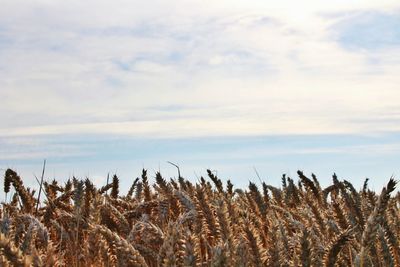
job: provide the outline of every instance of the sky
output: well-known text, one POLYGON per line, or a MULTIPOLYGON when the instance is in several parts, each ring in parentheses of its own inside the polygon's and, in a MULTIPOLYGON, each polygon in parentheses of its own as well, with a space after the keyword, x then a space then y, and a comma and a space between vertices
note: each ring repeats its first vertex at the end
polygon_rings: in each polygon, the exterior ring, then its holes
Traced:
POLYGON ((99 185, 105 185, 107 173, 118 174, 125 189, 146 168, 152 178, 159 169, 166 178, 177 176, 176 168, 166 162, 171 161, 179 165, 184 176, 195 182, 209 169, 214 170, 222 180, 230 179, 239 187, 246 186, 249 181, 259 181, 255 169, 263 181, 278 186, 283 173, 295 178, 298 169, 309 175, 314 172, 324 186, 329 185, 333 172, 360 187, 366 177, 370 178, 370 187, 380 189, 391 176, 400 177, 400 3, 394 0, 344 1, 190 1, 121 1, 88 0, 84 1, 38 1, 0 0, 0 172, 10 167, 19 172, 28 186, 37 187, 34 177, 41 174, 43 159, 47 160, 45 178, 64 181, 70 177, 91 178, 99 185))

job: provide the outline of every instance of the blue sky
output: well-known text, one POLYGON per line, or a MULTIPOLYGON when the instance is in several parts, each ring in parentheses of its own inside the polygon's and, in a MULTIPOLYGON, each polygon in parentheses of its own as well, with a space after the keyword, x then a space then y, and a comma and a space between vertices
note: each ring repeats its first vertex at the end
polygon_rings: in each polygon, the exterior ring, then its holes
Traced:
POLYGON ((176 175, 175 169, 165 161, 177 162, 187 177, 194 180, 208 168, 219 171, 221 178, 230 178, 243 187, 249 180, 256 180, 254 168, 270 183, 278 185, 282 172, 294 176, 297 169, 316 173, 327 185, 333 172, 359 186, 365 177, 371 177, 371 186, 379 187, 393 174, 399 176, 400 140, 400 74, 400 6, 397 1, 337 1, 330 3, 319 1, 213 1, 67 1, 3 1, 0 16, 0 127, 0 168, 13 167, 25 177, 28 184, 35 186, 33 174, 39 174, 43 158, 48 160, 47 178, 65 179, 74 174, 80 177, 90 176, 100 184, 104 183, 106 174, 117 172, 127 186, 143 167, 153 171, 160 169, 167 177, 176 175))

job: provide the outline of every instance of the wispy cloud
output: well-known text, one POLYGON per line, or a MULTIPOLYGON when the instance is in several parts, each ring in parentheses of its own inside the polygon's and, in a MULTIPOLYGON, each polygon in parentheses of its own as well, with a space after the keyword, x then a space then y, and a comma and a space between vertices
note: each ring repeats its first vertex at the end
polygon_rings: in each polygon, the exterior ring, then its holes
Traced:
POLYGON ((3 102, 0 106, 1 135, 77 133, 105 133, 160 136, 162 131, 171 136, 189 137, 203 135, 240 135, 357 132, 384 131, 398 130, 395 126, 367 119, 376 114, 388 114, 388 107, 398 107, 400 96, 398 89, 400 64, 398 21, 399 4, 395 1, 371 1, 361 4, 357 1, 344 1, 330 4, 310 1, 298 7, 292 1, 272 2, 241 1, 210 3, 206 5, 200 1, 153 2, 146 4, 128 0, 112 4, 106 1, 55 3, 38 1, 22 4, 17 1, 6 1, 0 12, 0 96, 3 102), (181 107, 177 108, 156 109, 152 107, 181 107))

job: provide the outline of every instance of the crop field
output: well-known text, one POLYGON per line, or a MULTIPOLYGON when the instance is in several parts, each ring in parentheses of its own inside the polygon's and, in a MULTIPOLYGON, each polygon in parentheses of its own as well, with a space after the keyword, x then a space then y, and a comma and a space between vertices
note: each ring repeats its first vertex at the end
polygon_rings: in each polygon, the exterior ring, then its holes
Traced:
POLYGON ((389 179, 387 184, 379 193, 368 189, 368 179, 360 190, 355 189, 350 182, 333 175, 331 185, 323 189, 314 174, 309 176, 299 171, 296 180, 283 175, 280 189, 264 183, 257 185, 250 182, 248 188, 237 188, 229 181, 224 182, 208 170, 208 176, 194 183, 180 176, 176 179, 163 177, 157 172, 154 178, 154 184, 150 184, 147 171, 143 170, 141 177, 135 179, 126 195, 120 195, 120 185, 118 176, 110 177, 109 183, 97 189, 88 178, 83 180, 73 178, 62 184, 56 181, 45 181, 36 192, 24 186, 23 179, 15 171, 7 169, 4 176, 4 190, 7 200, 1 205, 0 230, 0 266, 400 266, 400 194, 394 192, 396 185, 395 179, 389 179))

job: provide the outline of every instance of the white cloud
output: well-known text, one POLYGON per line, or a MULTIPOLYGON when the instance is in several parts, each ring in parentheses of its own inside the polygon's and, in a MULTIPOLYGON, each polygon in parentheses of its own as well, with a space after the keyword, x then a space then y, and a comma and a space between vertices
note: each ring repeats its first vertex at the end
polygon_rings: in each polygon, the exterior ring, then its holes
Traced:
POLYGON ((398 131, 398 127, 392 125, 396 118, 389 114, 389 108, 398 107, 400 93, 397 88, 400 68, 399 46, 381 51, 348 51, 335 41, 331 27, 350 12, 372 10, 388 12, 400 7, 396 1, 337 1, 330 3, 318 1, 253 1, 174 1, 135 2, 131 1, 71 1, 65 2, 43 1, 30 2, 6 1, 0 12, 0 96, 2 100, 0 107, 1 135, 30 135, 68 133, 104 133, 159 137, 168 136, 292 134, 301 133, 359 133, 378 131, 398 131), (387 123, 367 119, 377 115, 386 117, 387 123), (153 109, 172 105, 181 106, 177 110, 153 109))

